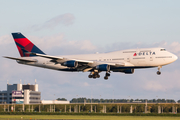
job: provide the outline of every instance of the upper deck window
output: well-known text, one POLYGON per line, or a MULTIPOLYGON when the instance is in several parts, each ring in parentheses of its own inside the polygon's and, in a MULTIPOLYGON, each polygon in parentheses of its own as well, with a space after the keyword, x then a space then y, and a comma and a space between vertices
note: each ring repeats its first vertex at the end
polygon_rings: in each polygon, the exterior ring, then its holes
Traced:
POLYGON ((166 49, 160 49, 160 51, 166 51, 166 49))

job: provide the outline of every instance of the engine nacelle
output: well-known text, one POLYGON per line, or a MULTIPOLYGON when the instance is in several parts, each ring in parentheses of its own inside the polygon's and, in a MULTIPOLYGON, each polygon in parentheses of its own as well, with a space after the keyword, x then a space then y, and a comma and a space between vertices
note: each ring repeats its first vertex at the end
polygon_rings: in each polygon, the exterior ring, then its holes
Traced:
POLYGON ((125 74, 133 74, 134 73, 134 69, 127 69, 123 71, 125 74))
POLYGON ((104 64, 96 66, 97 69, 101 71, 110 71, 110 66, 107 64, 104 64))
POLYGON ((63 65, 69 67, 77 67, 78 66, 78 62, 73 60, 69 61, 67 61, 62 64, 63 65))

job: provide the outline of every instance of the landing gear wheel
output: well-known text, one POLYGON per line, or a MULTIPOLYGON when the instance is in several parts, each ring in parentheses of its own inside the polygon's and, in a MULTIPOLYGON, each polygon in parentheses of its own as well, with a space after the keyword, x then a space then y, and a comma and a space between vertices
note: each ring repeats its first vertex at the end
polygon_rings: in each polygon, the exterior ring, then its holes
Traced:
POLYGON ((108 78, 108 76, 105 76, 104 79, 107 80, 108 78))
POLYGON ((100 78, 100 75, 98 73, 97 78, 100 78))
POLYGON ((96 75, 93 75, 93 79, 96 79, 96 75))
POLYGON ((95 71, 93 71, 87 76, 90 78, 97 79, 95 78, 100 78, 99 72, 95 71))
POLYGON ((157 75, 160 75, 162 73, 159 71, 157 71, 157 75))
POLYGON ((94 76, 90 75, 87 77, 91 78, 94 76))
POLYGON ((109 73, 105 73, 107 74, 105 75, 109 77, 111 75, 109 73))

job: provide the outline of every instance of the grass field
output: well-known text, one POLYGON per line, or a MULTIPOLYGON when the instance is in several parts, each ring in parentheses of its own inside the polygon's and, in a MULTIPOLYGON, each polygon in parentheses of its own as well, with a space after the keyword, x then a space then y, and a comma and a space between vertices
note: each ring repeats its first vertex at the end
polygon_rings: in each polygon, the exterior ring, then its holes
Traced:
POLYGON ((26 119, 72 119, 70 120, 74 119, 79 120, 77 119, 97 120, 95 119, 102 120, 180 120, 180 117, 166 117, 156 116, 158 117, 154 116, 91 116, 93 115, 89 116, 85 115, 86 116, 82 115, 83 116, 79 115, 75 116, 77 115, 0 115, 0 119, 3 118, 19 119, 20 120, 21 118, 26 119))

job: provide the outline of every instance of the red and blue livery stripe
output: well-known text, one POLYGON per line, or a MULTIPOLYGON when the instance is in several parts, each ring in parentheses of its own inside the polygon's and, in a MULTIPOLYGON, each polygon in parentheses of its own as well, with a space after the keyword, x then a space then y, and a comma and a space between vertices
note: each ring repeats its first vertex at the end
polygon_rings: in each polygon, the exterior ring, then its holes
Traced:
POLYGON ((18 50, 22 58, 23 57, 36 56, 34 55, 28 54, 25 52, 30 52, 42 54, 46 54, 42 51, 29 40, 23 35, 20 33, 12 33, 12 35, 16 44, 18 50))

